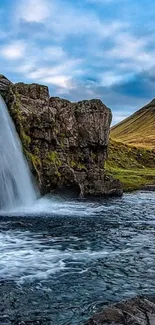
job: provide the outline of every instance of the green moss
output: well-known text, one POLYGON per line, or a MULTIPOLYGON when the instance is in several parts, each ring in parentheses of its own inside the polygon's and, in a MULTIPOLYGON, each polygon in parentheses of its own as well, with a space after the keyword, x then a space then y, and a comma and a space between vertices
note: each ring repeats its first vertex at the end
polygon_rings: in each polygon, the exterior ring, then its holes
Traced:
POLYGON ((32 165, 38 174, 39 174, 38 169, 40 166, 41 168, 41 161, 39 157, 34 154, 33 154, 26 150, 24 150, 24 153, 28 160, 32 165))
POLYGON ((31 142, 31 138, 24 133, 26 132, 23 132, 22 137, 23 141, 25 146, 28 147, 29 146, 31 142))
POLYGON ((57 158, 57 152, 55 151, 50 151, 52 152, 48 152, 47 157, 50 161, 55 162, 57 158))
POLYGON ((40 152, 39 148, 35 146, 33 150, 35 155, 38 156, 40 152))
POLYGON ((63 142, 61 140, 60 145, 60 146, 63 150, 65 146, 63 142))
POLYGON ((67 136, 63 133, 60 133, 60 135, 63 139, 64 138, 67 136))
POLYGON ((59 129, 55 127, 54 130, 57 135, 59 133, 59 129))
POLYGON ((57 171, 59 170, 55 171, 55 175, 59 178, 61 178, 61 175, 59 171, 57 171))
POLYGON ((93 160, 96 160, 97 156, 95 153, 92 153, 91 156, 93 160))
POLYGON ((78 163, 77 168, 81 170, 86 170, 86 168, 84 164, 78 163))
POLYGON ((61 178, 61 174, 59 170, 60 166, 61 168, 62 163, 57 152, 55 151, 50 151, 50 153, 49 151, 43 161, 46 165, 54 165, 55 169, 55 176, 58 176, 56 177, 61 178))
POLYGON ((71 168, 74 168, 76 165, 75 161, 73 160, 71 160, 70 164, 71 168))
POLYGON ((47 160, 52 163, 58 167, 62 166, 60 165, 62 164, 57 152, 55 151, 51 151, 47 153, 47 160))

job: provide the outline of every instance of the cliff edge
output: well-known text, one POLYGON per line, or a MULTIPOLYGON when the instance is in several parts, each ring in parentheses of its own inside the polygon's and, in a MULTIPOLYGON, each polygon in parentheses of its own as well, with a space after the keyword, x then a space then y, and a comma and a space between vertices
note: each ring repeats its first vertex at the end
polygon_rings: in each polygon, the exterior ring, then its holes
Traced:
POLYGON ((0 74, 0 93, 4 99, 7 105, 14 122, 22 143, 24 152, 30 164, 31 169, 42 194, 69 188, 78 195, 85 196, 118 195, 122 194, 120 182, 109 176, 105 175, 104 166, 107 155, 110 126, 112 115, 110 109, 105 106, 101 101, 96 99, 81 101, 76 103, 72 103, 67 100, 56 97, 50 97, 48 87, 36 84, 12 83, 4 76, 0 74))

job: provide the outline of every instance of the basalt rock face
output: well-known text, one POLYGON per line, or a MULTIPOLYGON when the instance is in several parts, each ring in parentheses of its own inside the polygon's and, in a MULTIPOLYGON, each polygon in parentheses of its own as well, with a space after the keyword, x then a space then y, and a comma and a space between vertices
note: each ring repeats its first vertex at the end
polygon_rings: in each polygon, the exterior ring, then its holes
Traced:
POLYGON ((123 303, 119 303, 115 305, 108 307, 102 312, 97 314, 84 325, 154 325, 155 323, 155 302, 152 300, 138 297, 134 299, 132 299, 123 303))
POLYGON ((111 111, 99 100, 82 101, 77 103, 72 103, 66 100, 55 97, 50 97, 49 92, 47 87, 36 84, 29 85, 22 83, 13 84, 4 77, 0 75, 0 92, 7 104, 11 115, 13 119, 18 133, 22 142, 24 152, 30 163, 31 168, 41 191, 44 194, 67 187, 71 187, 72 191, 81 196, 88 195, 93 195, 97 196, 104 195, 122 195, 122 190, 119 182, 104 174, 104 164, 107 156, 107 152, 111 119, 111 111))

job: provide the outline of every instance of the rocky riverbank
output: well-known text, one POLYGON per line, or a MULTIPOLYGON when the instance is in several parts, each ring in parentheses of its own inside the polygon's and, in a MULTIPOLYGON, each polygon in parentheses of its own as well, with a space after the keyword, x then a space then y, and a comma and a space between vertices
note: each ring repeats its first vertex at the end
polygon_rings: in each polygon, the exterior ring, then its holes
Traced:
POLYGON ((77 195, 83 196, 118 195, 122 194, 120 182, 105 174, 104 166, 107 156, 110 125, 112 117, 111 110, 104 105, 101 101, 96 99, 72 103, 66 100, 55 97, 50 97, 48 87, 36 84, 27 84, 21 83, 13 84, 8 79, 1 75, 0 78, 0 93, 3 97, 8 107, 15 124, 18 133, 22 142, 24 152, 30 164, 31 168, 42 194, 58 191, 68 188, 77 195))
POLYGON ((155 301, 147 298, 138 297, 134 299, 132 299, 123 303, 119 303, 115 305, 107 307, 101 312, 95 315, 84 325, 154 325, 155 323, 155 301))

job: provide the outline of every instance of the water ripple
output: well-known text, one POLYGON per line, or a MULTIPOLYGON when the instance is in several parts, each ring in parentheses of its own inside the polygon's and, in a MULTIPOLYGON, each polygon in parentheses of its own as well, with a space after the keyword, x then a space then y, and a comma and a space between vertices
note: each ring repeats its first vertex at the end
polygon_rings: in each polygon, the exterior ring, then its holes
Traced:
POLYGON ((41 199, 36 205, 26 210, 15 211, 11 214, 1 216, 0 225, 0 292, 1 296, 0 307, 2 314, 10 315, 15 321, 17 313, 19 319, 30 320, 49 318, 49 325, 81 324, 95 311, 102 305, 140 294, 155 294, 155 286, 154 282, 155 276, 155 193, 138 192, 133 194, 127 194, 122 198, 91 202, 87 201, 72 201, 41 199))

